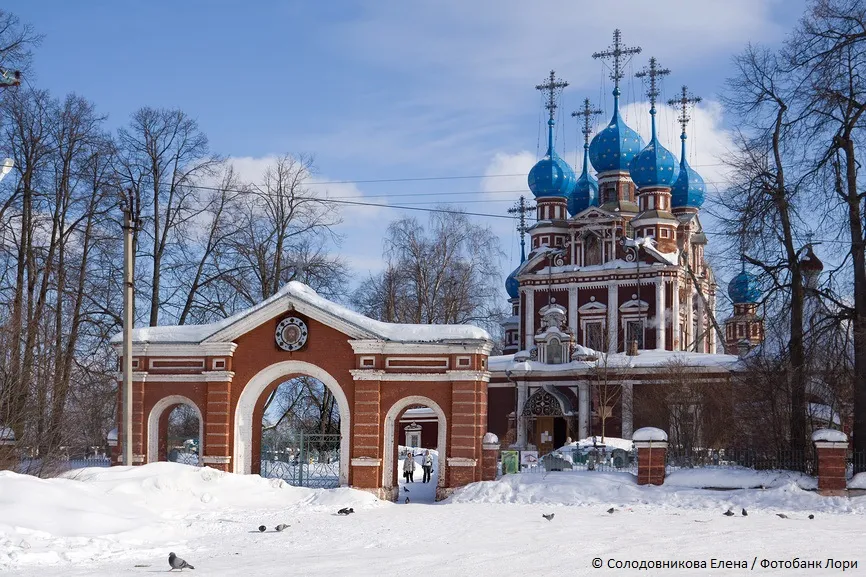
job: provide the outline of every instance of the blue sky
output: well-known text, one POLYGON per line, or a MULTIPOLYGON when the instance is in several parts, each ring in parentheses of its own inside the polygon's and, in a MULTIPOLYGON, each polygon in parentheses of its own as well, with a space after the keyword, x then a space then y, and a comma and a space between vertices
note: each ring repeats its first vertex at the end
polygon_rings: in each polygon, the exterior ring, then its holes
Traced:
MULTIPOLYGON (((459 202, 469 211, 502 214, 526 187, 525 174, 539 154, 540 100, 535 88, 552 68, 572 85, 563 93, 563 112, 571 112, 588 96, 610 115, 610 83, 592 52, 608 47, 614 27, 622 28, 625 44, 644 47, 632 66, 637 71, 653 55, 673 71, 663 86, 666 100, 684 83, 706 100, 695 114, 690 162, 714 185, 724 180, 717 158, 730 142, 730 125, 715 100, 731 70, 730 58, 748 42, 778 43, 802 12, 804 0, 669 0, 608 3, 576 1, 462 0, 291 1, 79 2, 36 0, 6 0, 3 6, 46 36, 35 53, 32 83, 58 94, 74 91, 89 98, 119 127, 140 106, 179 107, 197 119, 216 152, 235 158, 250 178, 274 155, 289 152, 314 153, 320 181, 515 174, 520 177, 326 185, 331 196, 369 196, 374 203, 459 202), (385 198, 383 194, 423 195, 385 198)), ((341 249, 361 275, 380 266, 382 224, 402 213, 391 209, 347 209, 339 230, 346 238, 341 249)), ((625 102, 640 101, 627 109, 628 123, 646 133, 650 125, 639 82, 625 80, 625 102)), ((566 113, 557 129, 557 148, 573 164, 579 143, 577 126, 566 113)), ((516 264, 517 246, 511 222, 486 219, 502 237, 507 260, 502 263, 504 275, 516 264)), ((663 141, 679 155, 674 111, 665 111, 660 120, 663 141)))

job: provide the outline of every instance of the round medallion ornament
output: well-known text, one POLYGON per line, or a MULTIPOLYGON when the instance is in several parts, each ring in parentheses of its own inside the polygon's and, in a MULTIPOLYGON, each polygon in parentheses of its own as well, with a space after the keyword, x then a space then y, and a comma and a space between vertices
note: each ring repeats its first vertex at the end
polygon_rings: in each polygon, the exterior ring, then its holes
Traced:
POLYGON ((296 317, 290 317, 281 321, 277 326, 275 334, 276 343, 282 349, 286 351, 296 351, 303 347, 307 340, 308 330, 305 322, 296 317))

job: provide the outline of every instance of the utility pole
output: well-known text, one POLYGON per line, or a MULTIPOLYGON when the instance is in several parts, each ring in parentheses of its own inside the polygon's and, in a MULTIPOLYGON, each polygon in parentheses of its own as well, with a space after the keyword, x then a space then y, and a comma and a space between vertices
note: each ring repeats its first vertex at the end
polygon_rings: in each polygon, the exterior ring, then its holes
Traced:
POLYGON ((128 190, 128 196, 123 199, 122 204, 124 215, 123 231, 124 235, 123 298, 123 342, 122 365, 122 434, 123 464, 127 466, 133 465, 132 404, 132 339, 133 317, 133 236, 134 228, 132 214, 132 191, 128 190))

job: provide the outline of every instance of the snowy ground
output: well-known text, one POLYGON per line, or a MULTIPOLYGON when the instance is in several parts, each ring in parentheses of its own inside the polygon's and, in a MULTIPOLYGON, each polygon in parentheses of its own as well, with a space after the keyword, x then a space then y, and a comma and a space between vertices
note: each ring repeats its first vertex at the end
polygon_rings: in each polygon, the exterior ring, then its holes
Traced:
MULTIPOLYGON (((446 503, 397 505, 376 500, 369 494, 349 489, 307 490, 252 476, 238 476, 168 462, 133 468, 120 467, 75 473, 75 478, 44 480, 0 471, 0 574, 34 576, 87 576, 144 575, 168 570, 167 555, 172 550, 197 567, 194 575, 307 576, 387 577, 421 572, 427 577, 554 575, 742 575, 749 571, 593 569, 593 559, 644 560, 748 560, 758 559, 757 573, 781 575, 839 575, 839 570, 793 569, 761 569, 759 560, 859 560, 858 572, 866 570, 866 498, 825 498, 799 488, 796 479, 774 477, 765 490, 710 491, 683 486, 639 487, 627 473, 577 472, 508 476, 499 481, 471 484, 446 503), (337 509, 354 506, 355 515, 336 516, 337 509), (291 524, 282 534, 272 530, 279 522, 291 524), (553 521, 542 519, 542 513, 555 513, 553 521), (262 523, 269 528, 264 534, 255 529, 262 523), (732 506, 737 516, 721 515, 732 506), (740 515, 741 507, 749 509, 747 518, 740 515)), ((716 483, 724 472, 711 475, 716 483)), ((683 475, 678 484, 689 485, 683 475)))

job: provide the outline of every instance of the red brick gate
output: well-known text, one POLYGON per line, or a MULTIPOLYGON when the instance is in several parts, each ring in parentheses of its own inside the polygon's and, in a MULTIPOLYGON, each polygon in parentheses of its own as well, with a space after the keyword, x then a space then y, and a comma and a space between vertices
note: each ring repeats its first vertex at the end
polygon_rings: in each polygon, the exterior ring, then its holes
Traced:
MULTIPOLYGON (((135 329, 133 333, 133 452, 135 464, 164 460, 165 417, 170 408, 180 403, 192 405, 199 413, 202 433, 200 452, 204 464, 235 473, 258 473, 263 406, 269 392, 292 376, 307 375, 320 380, 334 394, 340 413, 341 444, 340 483, 393 497, 396 482, 394 429, 401 413, 410 405, 421 404, 434 409, 439 420, 439 497, 449 494, 453 488, 481 479, 482 439, 487 427, 487 358, 493 344, 485 331, 468 325, 401 325, 376 322, 323 298, 301 283, 291 282, 271 298, 250 309, 219 322, 206 325, 135 329)), ((113 344, 120 349, 119 334, 113 344)))

